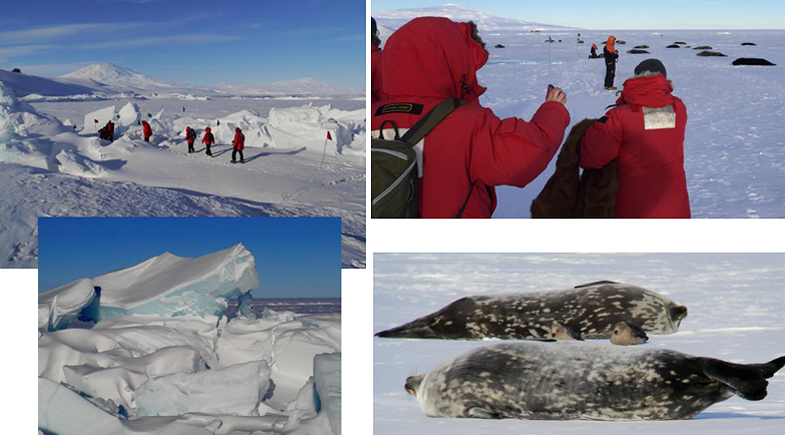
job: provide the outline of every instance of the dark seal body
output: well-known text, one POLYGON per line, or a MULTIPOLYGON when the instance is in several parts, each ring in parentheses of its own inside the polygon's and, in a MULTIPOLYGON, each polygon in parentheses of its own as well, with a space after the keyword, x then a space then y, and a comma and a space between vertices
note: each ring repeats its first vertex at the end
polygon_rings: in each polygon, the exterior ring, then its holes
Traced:
POLYGON ((442 364, 427 374, 408 378, 405 390, 416 396, 423 413, 432 417, 504 418, 525 419, 660 420, 689 419, 712 405, 736 395, 749 400, 762 400, 766 395, 767 380, 785 364, 785 356, 764 364, 739 365, 710 358, 696 357, 665 349, 645 350, 572 342, 548 342, 522 341, 479 348, 442 364))
POLYGON ((518 293, 464 297, 431 314, 408 323, 376 334, 380 337, 395 338, 419 338, 473 340, 488 338, 515 339, 547 338, 553 324, 557 322, 578 333, 584 339, 610 339, 615 323, 624 322, 638 327, 650 334, 670 334, 676 332, 682 319, 687 316, 687 308, 657 293, 637 286, 607 281, 601 281, 561 291, 518 293))

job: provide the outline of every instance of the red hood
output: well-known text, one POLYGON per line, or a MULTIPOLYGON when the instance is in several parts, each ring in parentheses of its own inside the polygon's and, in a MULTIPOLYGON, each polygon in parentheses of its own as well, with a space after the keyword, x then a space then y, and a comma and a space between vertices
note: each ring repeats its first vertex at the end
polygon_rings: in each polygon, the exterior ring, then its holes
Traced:
POLYGON ((671 93, 672 91, 670 83, 661 73, 653 76, 634 78, 629 79, 624 82, 624 87, 621 95, 617 101, 617 105, 622 102, 649 107, 661 107, 673 104, 674 98, 671 93))
POLYGON ((386 43, 382 63, 384 91, 394 97, 399 95, 436 97, 441 99, 452 98, 461 98, 471 101, 476 99, 486 90, 477 81, 476 72, 488 61, 488 55, 479 43, 471 39, 471 27, 466 23, 456 23, 446 18, 434 17, 420 17, 412 20, 393 33, 386 43))

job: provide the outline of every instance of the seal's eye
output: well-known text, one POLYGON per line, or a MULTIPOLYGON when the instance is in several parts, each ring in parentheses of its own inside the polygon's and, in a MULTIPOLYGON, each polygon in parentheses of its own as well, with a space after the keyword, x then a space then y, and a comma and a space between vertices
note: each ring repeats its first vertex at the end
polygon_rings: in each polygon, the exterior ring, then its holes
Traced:
POLYGON ((620 332, 618 330, 614 330, 613 334, 617 334, 620 332))

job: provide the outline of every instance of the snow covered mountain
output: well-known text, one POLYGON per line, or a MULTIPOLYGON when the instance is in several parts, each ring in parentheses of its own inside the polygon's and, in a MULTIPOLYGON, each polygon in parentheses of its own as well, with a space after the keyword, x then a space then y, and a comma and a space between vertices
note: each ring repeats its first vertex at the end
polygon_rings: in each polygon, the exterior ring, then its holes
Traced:
POLYGON ((0 70, 0 80, 8 87, 13 89, 16 95, 21 97, 33 94, 52 96, 66 96, 83 95, 99 93, 108 94, 114 94, 119 93, 114 88, 90 79, 78 78, 64 79, 66 78, 48 78, 22 73, 17 73, 6 70, 0 70))
POLYGON ((184 92, 188 93, 199 92, 205 92, 205 89, 183 83, 162 80, 149 77, 136 72, 126 67, 119 66, 109 63, 101 63, 87 66, 73 72, 57 77, 61 79, 84 79, 91 80, 117 88, 138 92, 150 91, 157 92, 184 92))
POLYGON ((306 78, 262 84, 224 83, 208 86, 198 86, 153 78, 134 71, 129 68, 108 63, 101 63, 87 66, 73 72, 53 78, 40 77, 22 73, 0 70, 0 79, 8 87, 12 88, 17 96, 37 95, 51 97, 82 96, 78 99, 87 99, 89 95, 102 97, 120 94, 132 94, 149 95, 154 93, 162 94, 211 95, 246 96, 274 95, 313 95, 317 96, 362 95, 364 90, 345 86, 333 85, 310 78, 306 78))
POLYGON ((474 21, 480 30, 485 32, 508 31, 558 30, 574 29, 569 27, 523 21, 511 18, 493 16, 458 4, 449 3, 441 6, 397 10, 373 13, 373 16, 379 25, 382 39, 386 40, 382 27, 394 30, 414 18, 424 16, 433 16, 446 17, 456 21, 474 21))

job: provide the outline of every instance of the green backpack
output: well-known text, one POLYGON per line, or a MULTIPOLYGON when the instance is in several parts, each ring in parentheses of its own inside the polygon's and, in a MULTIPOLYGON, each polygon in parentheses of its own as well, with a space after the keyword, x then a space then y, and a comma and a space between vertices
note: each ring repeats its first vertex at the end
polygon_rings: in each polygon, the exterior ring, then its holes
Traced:
MULTIPOLYGON (((372 218, 410 218, 417 217, 418 180, 417 157, 413 147, 419 142, 440 122, 455 109, 469 102, 454 97, 442 102, 424 116, 400 138, 397 126, 392 120, 384 121, 380 127, 380 138, 372 138, 371 161, 372 218), (383 133, 386 123, 390 123, 395 131, 394 138, 385 140, 383 133)), ((458 216, 462 215, 463 207, 458 216)))

